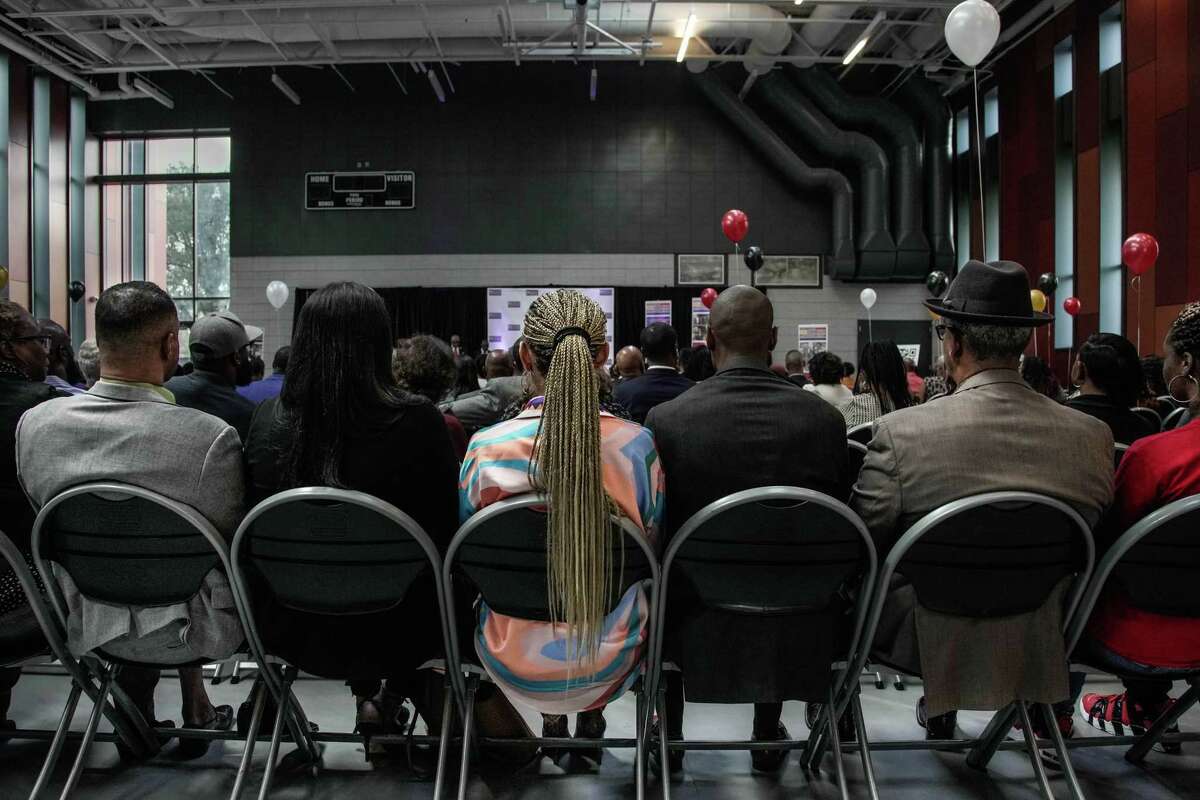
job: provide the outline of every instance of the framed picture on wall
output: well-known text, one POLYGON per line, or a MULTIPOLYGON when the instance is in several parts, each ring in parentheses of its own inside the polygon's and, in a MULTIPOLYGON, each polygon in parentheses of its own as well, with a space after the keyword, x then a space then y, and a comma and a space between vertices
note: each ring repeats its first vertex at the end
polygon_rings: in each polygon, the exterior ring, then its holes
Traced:
POLYGON ((822 287, 822 272, 820 256, 764 256, 762 267, 752 274, 752 286, 761 287, 811 288, 818 289, 822 287))
POLYGON ((714 287, 725 286, 727 282, 726 260, 724 255, 718 254, 676 254, 676 267, 675 282, 677 286, 693 286, 714 287))

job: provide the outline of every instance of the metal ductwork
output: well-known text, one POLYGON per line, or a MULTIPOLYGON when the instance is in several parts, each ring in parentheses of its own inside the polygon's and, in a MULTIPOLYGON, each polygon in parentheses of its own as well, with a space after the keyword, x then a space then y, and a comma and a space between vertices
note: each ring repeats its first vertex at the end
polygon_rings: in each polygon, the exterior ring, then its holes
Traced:
POLYGON ((949 106, 937 87, 923 77, 914 76, 901 85, 896 96, 923 131, 925 194, 925 218, 928 237, 933 251, 932 268, 952 274, 957 262, 951 230, 951 176, 948 134, 951 115, 949 106))
POLYGON ((921 164, 921 145, 916 128, 909 116, 893 103, 878 97, 849 96, 828 72, 818 67, 791 70, 791 74, 801 88, 838 127, 869 132, 884 143, 890 156, 892 193, 892 234, 897 248, 894 278, 920 280, 929 272, 930 247, 924 231, 923 186, 921 164))
POLYGON ((831 237, 830 249, 825 258, 825 272, 833 277, 843 279, 853 279, 856 268, 854 233, 853 190, 849 181, 842 173, 832 169, 810 167, 752 111, 738 100, 737 96, 711 72, 692 73, 692 80, 710 102, 794 185, 805 191, 818 190, 829 192, 832 207, 830 233, 831 237))
POLYGON ((791 83, 782 74, 773 74, 759 80, 752 96, 762 101, 784 120, 815 154, 837 165, 854 164, 858 177, 857 187, 858 223, 856 239, 858 254, 858 267, 855 278, 890 278, 895 271, 896 245, 889 229, 889 163, 883 149, 870 137, 862 133, 840 129, 791 83))

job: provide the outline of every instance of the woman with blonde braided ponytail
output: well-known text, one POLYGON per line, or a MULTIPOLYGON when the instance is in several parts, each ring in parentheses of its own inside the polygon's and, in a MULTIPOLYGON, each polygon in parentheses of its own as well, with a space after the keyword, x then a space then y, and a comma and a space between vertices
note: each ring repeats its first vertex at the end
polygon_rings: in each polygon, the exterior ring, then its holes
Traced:
MULTIPOLYGON (((1121 459, 1114 480, 1114 500, 1096 535, 1097 559, 1128 528, 1151 513, 1174 501, 1200 494, 1200 422, 1195 421, 1200 411, 1200 302, 1186 306, 1168 329, 1164 343, 1163 377, 1174 400, 1187 404, 1193 420, 1166 432, 1140 438, 1132 444, 1121 459)), ((1119 587, 1109 587, 1098 601, 1084 637, 1074 653, 1082 663, 1124 672, 1146 672, 1189 669, 1200 666, 1200 620, 1189 617, 1158 614, 1134 606, 1119 587)), ((1080 701, 1081 711, 1089 723, 1109 732, 1124 726, 1147 729, 1174 702, 1169 695, 1173 681, 1163 678, 1124 679, 1124 694, 1084 694, 1080 701)), ((1164 745, 1178 753, 1179 743, 1164 745)))
POLYGON ((642 427, 601 410, 596 369, 607 361, 606 317, 597 304, 577 291, 563 289, 538 297, 527 310, 519 354, 534 394, 517 417, 477 433, 469 445, 460 480, 463 517, 504 498, 534 491, 545 492, 550 499, 547 523, 547 587, 552 623, 520 619, 494 612, 481 603, 475 646, 485 668, 506 695, 545 714, 544 735, 567 736, 566 713, 581 712, 575 736, 593 739, 604 732, 603 708, 633 683, 644 644, 647 606, 644 587, 635 584, 616 602, 613 583, 613 535, 608 516, 615 513, 629 518, 651 539, 661 518, 662 474, 651 434, 642 427))

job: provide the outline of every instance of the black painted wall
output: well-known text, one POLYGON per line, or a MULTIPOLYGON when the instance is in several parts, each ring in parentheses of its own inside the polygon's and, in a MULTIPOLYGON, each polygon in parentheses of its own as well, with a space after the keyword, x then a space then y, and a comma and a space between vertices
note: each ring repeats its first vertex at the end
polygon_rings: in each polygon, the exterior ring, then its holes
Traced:
MULTIPOLYGON (((151 75, 177 102, 173 111, 148 101, 91 103, 88 124, 94 132, 230 129, 233 137, 232 246, 234 256, 360 255, 426 253, 524 253, 723 252, 729 248, 719 230, 719 217, 729 207, 741 207, 752 219, 749 241, 773 253, 822 253, 828 251, 829 201, 824 195, 800 195, 705 103, 676 64, 600 64, 598 100, 588 101, 589 65, 544 64, 467 64, 449 69, 457 91, 439 105, 426 78, 404 65, 395 66, 410 93, 405 96, 384 66, 349 66, 341 69, 355 88, 354 93, 329 69, 290 68, 279 73, 303 98, 297 108, 271 85, 269 69, 219 70, 212 76, 237 99, 228 101, 199 76, 165 73, 151 75), (309 170, 354 169, 357 162, 369 162, 372 168, 415 170, 417 208, 412 211, 304 212, 303 176, 309 170)), ((721 70, 742 70, 732 63, 721 70)))

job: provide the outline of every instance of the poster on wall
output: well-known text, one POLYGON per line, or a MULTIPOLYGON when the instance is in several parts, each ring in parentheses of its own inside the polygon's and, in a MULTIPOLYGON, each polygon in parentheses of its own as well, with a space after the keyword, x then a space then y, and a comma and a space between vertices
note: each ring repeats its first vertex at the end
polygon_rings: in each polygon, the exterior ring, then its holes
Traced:
MULTIPOLYGON (((521 334, 524 317, 530 305, 542 294, 554 291, 554 288, 504 288, 487 288, 487 326, 489 347, 493 349, 508 349, 521 334)), ((589 288, 571 287, 599 304, 606 317, 607 323, 607 334, 606 339, 610 346, 608 366, 613 362, 612 344, 615 334, 613 312, 614 292, 612 288, 589 288)))
POLYGON ((691 347, 706 346, 706 341, 710 312, 699 297, 692 297, 691 302, 691 347))
POLYGON ((920 355, 921 344, 898 344, 897 347, 901 355, 904 360, 911 360, 913 364, 918 364, 920 355))
POLYGON ((805 365, 815 354, 828 351, 828 324, 816 324, 808 323, 798 325, 798 336, 797 349, 801 354, 805 365))
POLYGON ((644 303, 645 308, 644 315, 644 326, 647 327, 655 323, 659 323, 670 325, 672 321, 672 300, 649 300, 644 303))

